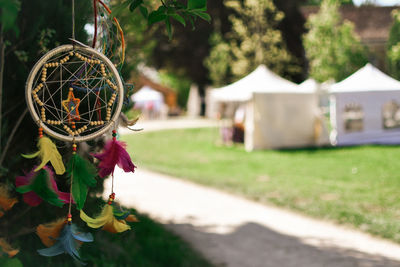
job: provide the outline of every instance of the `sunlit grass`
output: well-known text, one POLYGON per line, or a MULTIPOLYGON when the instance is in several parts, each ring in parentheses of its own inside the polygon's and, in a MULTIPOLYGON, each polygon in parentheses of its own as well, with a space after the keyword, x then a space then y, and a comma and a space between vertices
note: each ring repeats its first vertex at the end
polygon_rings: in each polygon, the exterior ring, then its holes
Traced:
POLYGON ((227 147, 217 145, 218 135, 217 129, 191 129, 189 130, 174 130, 136 134, 122 137, 129 143, 129 150, 138 166, 190 180, 241 195, 265 203, 271 203, 303 212, 313 216, 351 225, 368 232, 400 242, 400 199, 397 194, 400 189, 400 167, 398 161, 400 157, 400 146, 367 146, 340 148, 306 149, 296 150, 246 152, 241 146, 227 147))

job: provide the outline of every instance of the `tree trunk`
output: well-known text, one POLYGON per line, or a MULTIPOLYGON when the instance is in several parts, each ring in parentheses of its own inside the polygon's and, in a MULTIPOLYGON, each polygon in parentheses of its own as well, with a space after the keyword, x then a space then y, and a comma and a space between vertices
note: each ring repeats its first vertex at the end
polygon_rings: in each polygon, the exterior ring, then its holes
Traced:
POLYGON ((2 116, 3 116, 2 111, 2 107, 3 89, 3 80, 4 70, 5 50, 5 45, 4 41, 3 30, 2 26, 0 26, 0 152, 2 149, 2 116))

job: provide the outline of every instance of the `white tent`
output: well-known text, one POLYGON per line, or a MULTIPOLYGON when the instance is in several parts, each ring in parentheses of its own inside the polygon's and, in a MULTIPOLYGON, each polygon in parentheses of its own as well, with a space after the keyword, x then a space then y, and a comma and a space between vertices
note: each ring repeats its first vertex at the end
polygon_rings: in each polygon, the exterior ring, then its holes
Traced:
POLYGON ((330 91, 331 95, 330 116, 332 129, 331 136, 331 143, 338 145, 351 145, 372 143, 385 144, 389 144, 400 143, 400 82, 388 76, 370 64, 368 64, 349 77, 342 81, 333 85, 330 91))
POLYGON ((211 96, 215 101, 226 102, 242 102, 247 101, 251 99, 254 92, 277 92, 281 93, 288 92, 307 92, 308 89, 299 88, 299 86, 277 75, 271 71, 264 65, 260 65, 258 68, 243 78, 230 85, 220 88, 212 90, 211 96))
POLYGON ((164 99, 163 94, 159 92, 148 86, 144 86, 137 92, 131 96, 131 100, 135 103, 135 108, 140 109, 141 109, 143 114, 148 117, 154 117, 158 116, 160 112, 161 112, 164 105, 164 99))
POLYGON ((318 105, 317 107, 318 100, 314 89, 307 88, 303 88, 277 75, 268 69, 263 64, 247 76, 232 84, 218 89, 214 89, 212 93, 212 98, 216 101, 228 103, 231 102, 246 102, 245 129, 245 146, 246 150, 302 147, 316 145, 320 140, 323 130, 322 122, 319 118, 318 105))
POLYGON ((148 86, 143 86, 139 91, 132 95, 132 100, 137 103, 142 102, 147 102, 151 101, 158 102, 163 102, 164 98, 162 94, 162 93, 159 92, 148 86))

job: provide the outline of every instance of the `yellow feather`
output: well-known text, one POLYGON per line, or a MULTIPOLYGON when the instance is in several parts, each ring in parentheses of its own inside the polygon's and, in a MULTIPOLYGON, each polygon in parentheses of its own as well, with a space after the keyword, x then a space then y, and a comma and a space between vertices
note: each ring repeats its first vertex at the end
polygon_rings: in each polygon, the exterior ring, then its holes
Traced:
POLYGON ((113 233, 118 233, 126 231, 131 229, 129 225, 127 225, 125 221, 121 220, 117 220, 114 216, 113 219, 113 220, 105 225, 104 224, 103 230, 113 233))
POLYGON ((38 145, 39 151, 33 154, 29 155, 23 155, 24 157, 29 158, 33 158, 37 156, 41 158, 42 162, 41 163, 35 170, 36 171, 40 170, 42 168, 50 161, 56 173, 56 174, 60 175, 64 173, 65 171, 65 167, 63 163, 62 158, 60 154, 57 149, 56 145, 52 142, 50 138, 46 137, 43 137, 39 139, 38 145))
POLYGON ((99 228, 103 226, 103 229, 112 233, 117 233, 125 231, 131 229, 129 225, 127 225, 125 221, 119 220, 118 220, 114 217, 113 210, 112 206, 107 204, 104 207, 100 214, 95 218, 92 218, 86 215, 83 211, 82 209, 80 212, 80 216, 82 220, 86 222, 89 227, 94 228, 99 228))
POLYGON ((112 207, 111 205, 105 205, 102 211, 96 218, 92 218, 86 215, 83 211, 82 209, 80 212, 80 216, 82 220, 86 222, 89 227, 94 228, 99 228, 105 225, 106 223, 111 222, 114 217, 112 207))

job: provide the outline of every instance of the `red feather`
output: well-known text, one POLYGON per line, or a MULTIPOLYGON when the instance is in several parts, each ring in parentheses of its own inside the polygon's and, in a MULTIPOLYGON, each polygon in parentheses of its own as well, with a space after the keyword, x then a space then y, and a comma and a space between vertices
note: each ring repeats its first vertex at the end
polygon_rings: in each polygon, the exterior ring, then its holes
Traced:
POLYGON ((97 166, 100 168, 99 175, 101 177, 105 177, 113 173, 116 165, 117 165, 121 168, 126 172, 134 172, 136 167, 132 162, 130 157, 128 153, 125 148, 126 144, 123 142, 115 140, 112 140, 107 142, 102 153, 94 154, 93 156, 100 160, 100 164, 97 166))

